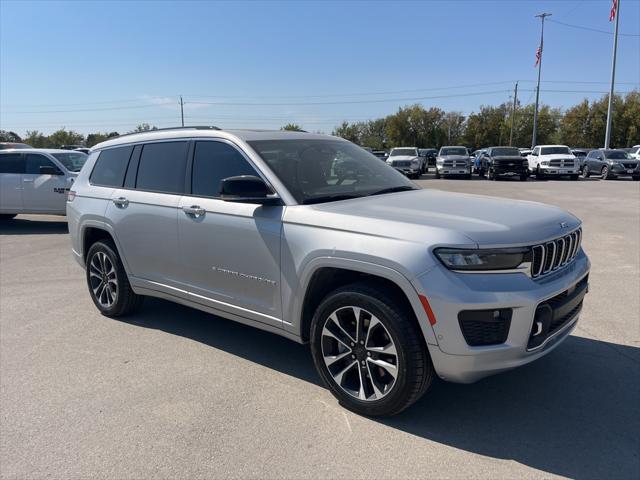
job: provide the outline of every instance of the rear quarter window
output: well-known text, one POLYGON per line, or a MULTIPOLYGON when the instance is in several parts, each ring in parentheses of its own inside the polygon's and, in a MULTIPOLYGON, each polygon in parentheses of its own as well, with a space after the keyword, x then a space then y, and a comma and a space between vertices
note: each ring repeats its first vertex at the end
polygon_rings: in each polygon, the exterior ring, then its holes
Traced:
POLYGON ((117 147, 101 151, 92 172, 90 176, 90 182, 96 185, 114 187, 122 187, 127 168, 133 147, 128 146, 126 147, 117 147))

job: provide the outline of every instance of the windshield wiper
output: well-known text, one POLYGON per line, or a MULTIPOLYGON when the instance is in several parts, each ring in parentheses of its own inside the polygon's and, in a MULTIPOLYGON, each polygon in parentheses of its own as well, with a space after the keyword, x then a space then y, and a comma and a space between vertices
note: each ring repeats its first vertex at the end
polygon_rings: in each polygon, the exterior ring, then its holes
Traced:
POLYGON ((349 199, 358 198, 362 197, 362 195, 346 194, 336 194, 334 195, 329 195, 313 197, 305 199, 302 203, 305 204, 309 204, 322 203, 349 199))
POLYGON ((404 185, 406 186, 399 186, 387 188, 369 194, 369 196, 385 194, 390 193, 400 192, 404 191, 417 190, 416 188, 409 186, 404 185))

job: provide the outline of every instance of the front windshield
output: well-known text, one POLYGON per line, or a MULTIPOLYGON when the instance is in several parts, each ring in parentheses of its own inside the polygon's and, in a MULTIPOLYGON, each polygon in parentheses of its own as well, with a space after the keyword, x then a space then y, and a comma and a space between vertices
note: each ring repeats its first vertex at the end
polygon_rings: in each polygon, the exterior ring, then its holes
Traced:
POLYGON ((301 139, 289 139, 285 140, 264 140, 248 142, 279 178, 298 203, 317 203, 341 199, 365 196, 389 190, 408 190, 417 188, 404 175, 366 151, 349 142, 337 140, 301 139))
POLYGON ((416 154, 416 150, 411 148, 396 148, 398 149, 393 149, 390 154, 390 156, 415 156, 416 154))
POLYGON ((444 156, 458 155, 461 156, 468 156, 468 152, 465 148, 461 147, 456 147, 452 148, 442 148, 439 155, 444 156))
POLYGON ((605 152, 605 157, 608 159, 615 159, 620 160, 629 159, 629 157, 627 153, 623 151, 607 151, 609 152, 605 152))
POLYGON ((68 171, 75 172, 79 172, 89 156, 84 153, 80 152, 66 152, 64 153, 54 153, 52 154, 57 160, 61 162, 68 171))
POLYGON ((547 147, 541 148, 541 155, 546 155, 567 154, 567 155, 571 154, 571 153, 568 147, 563 147, 559 146, 561 147, 547 147))
POLYGON ((491 155, 494 156, 520 156, 520 152, 518 148, 502 147, 498 148, 495 148, 491 149, 491 155))

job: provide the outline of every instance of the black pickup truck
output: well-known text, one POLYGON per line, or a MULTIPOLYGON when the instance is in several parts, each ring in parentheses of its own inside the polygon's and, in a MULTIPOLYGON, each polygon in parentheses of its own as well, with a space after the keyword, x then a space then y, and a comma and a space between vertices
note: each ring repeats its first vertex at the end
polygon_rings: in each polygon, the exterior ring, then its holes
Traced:
POLYGON ((521 181, 526 181, 528 176, 528 166, 527 159, 522 157, 518 148, 512 147, 489 147, 481 156, 477 164, 477 169, 480 176, 488 176, 489 180, 495 180, 499 177, 517 177, 521 181))

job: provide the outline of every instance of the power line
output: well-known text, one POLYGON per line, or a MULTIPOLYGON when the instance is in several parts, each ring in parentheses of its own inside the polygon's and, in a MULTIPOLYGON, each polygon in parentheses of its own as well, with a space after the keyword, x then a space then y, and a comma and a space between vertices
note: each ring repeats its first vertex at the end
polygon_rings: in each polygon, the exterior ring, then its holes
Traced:
POLYGON ((16 111, 2 112, 5 114, 31 114, 54 113, 66 113, 83 112, 106 111, 123 110, 143 108, 149 108, 166 105, 174 105, 174 102, 160 102, 162 103, 129 106, 111 107, 100 108, 78 109, 56 110, 30 111, 16 111))
MULTIPOLYGON (((571 24, 555 20, 548 20, 549 22, 561 25, 572 28, 595 32, 609 35, 613 35, 613 32, 598 29, 590 27, 583 26, 571 24)), ((640 34, 632 34, 618 33, 619 36, 632 37, 640 37, 640 34)))

